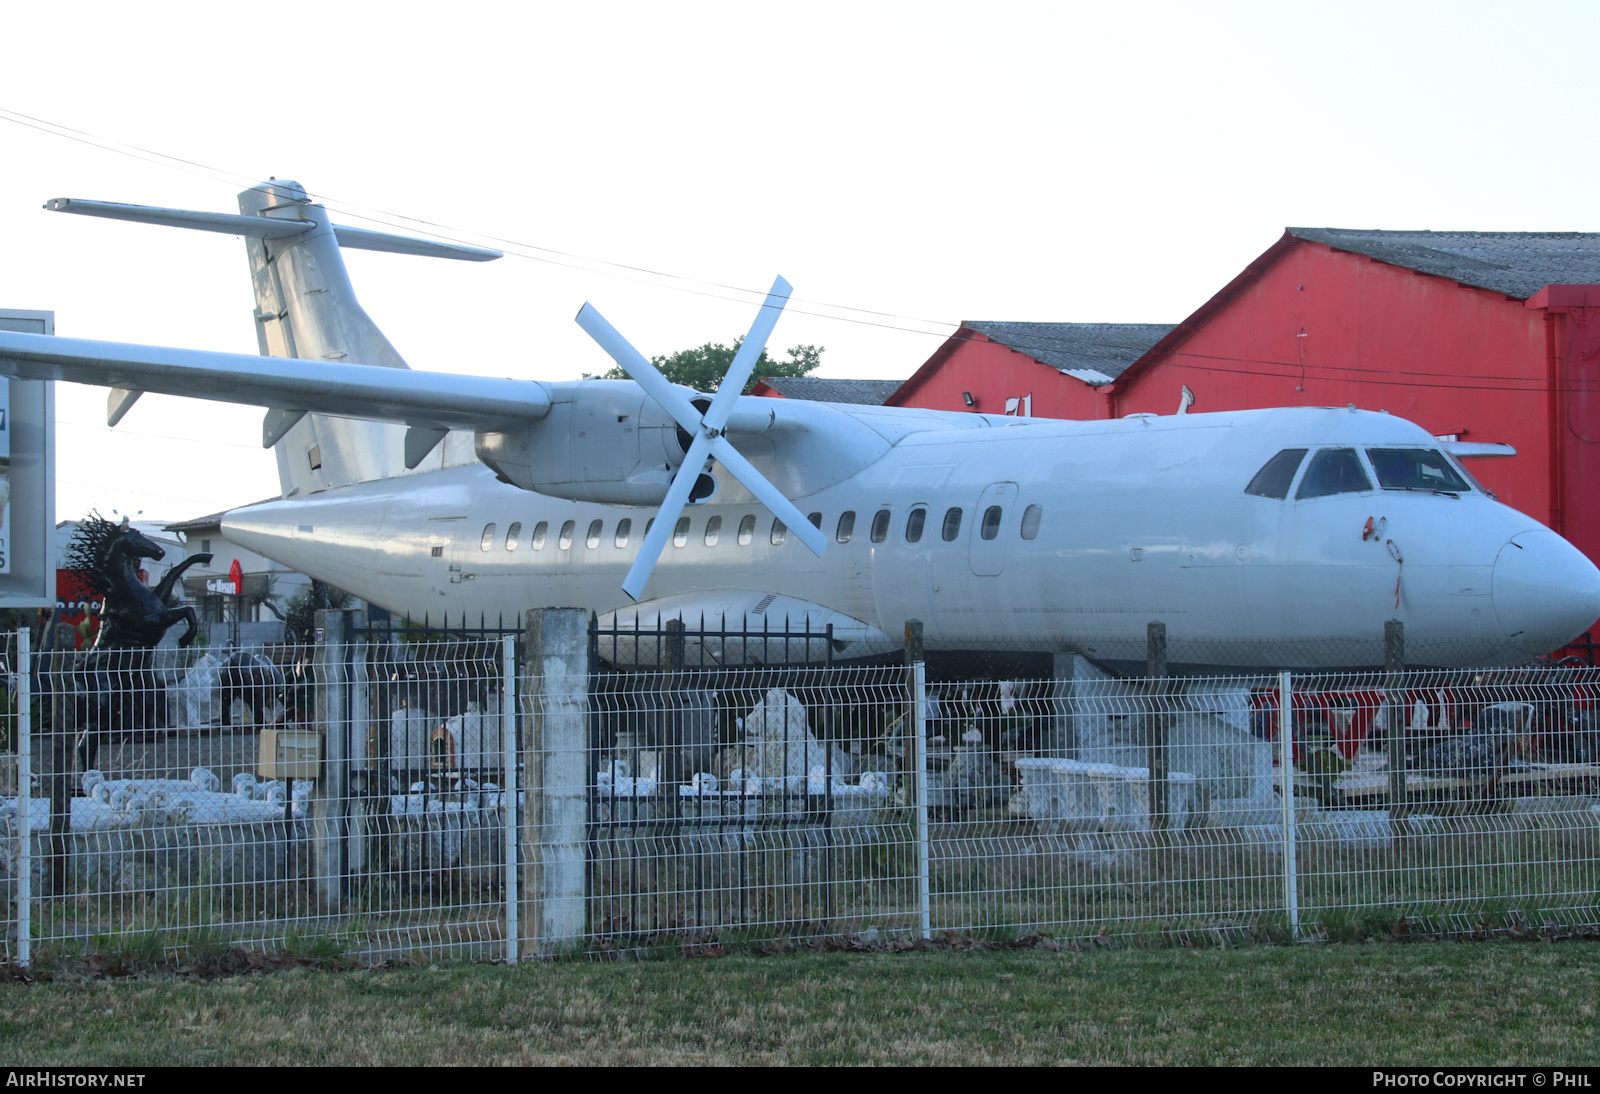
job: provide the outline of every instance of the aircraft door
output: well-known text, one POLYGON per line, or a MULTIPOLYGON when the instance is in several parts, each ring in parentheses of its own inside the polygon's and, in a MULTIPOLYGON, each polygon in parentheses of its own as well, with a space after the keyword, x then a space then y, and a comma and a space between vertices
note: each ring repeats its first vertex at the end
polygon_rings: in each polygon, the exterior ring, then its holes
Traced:
POLYGON ((978 576, 997 576, 1003 572, 1006 552, 1014 547, 1017 523, 1022 515, 1016 504, 1019 492, 1018 484, 1011 482, 999 482, 986 487, 981 494, 972 517, 969 544, 969 562, 972 573, 978 576))

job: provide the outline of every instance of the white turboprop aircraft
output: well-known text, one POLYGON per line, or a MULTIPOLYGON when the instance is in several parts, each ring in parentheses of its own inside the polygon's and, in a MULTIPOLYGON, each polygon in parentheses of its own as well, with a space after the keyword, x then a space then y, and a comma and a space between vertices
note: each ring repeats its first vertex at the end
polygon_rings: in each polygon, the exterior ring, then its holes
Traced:
POLYGON ((623 622, 681 617, 832 626, 842 658, 896 651, 903 620, 921 619, 929 651, 1079 652, 1103 662, 1143 665, 1147 621, 1165 621, 1173 665, 1253 668, 1353 667, 1381 663, 1385 620, 1404 620, 1409 662, 1443 667, 1512 664, 1563 645, 1600 617, 1600 570, 1557 534, 1488 496, 1445 445, 1408 421, 1352 408, 1299 408, 1077 422, 741 397, 739 393, 789 294, 779 278, 720 390, 711 399, 669 383, 587 304, 577 320, 636 381, 531 382, 411 371, 356 303, 341 246, 485 261, 499 253, 335 226, 298 184, 276 179, 240 194, 241 216, 56 199, 46 209, 241 235, 247 239, 261 357, 0 332, 0 374, 111 386, 108 419, 113 426, 145 390, 266 407, 262 444, 277 449, 283 499, 230 512, 223 527, 240 544, 414 619, 505 617, 533 605, 582 606, 623 622))

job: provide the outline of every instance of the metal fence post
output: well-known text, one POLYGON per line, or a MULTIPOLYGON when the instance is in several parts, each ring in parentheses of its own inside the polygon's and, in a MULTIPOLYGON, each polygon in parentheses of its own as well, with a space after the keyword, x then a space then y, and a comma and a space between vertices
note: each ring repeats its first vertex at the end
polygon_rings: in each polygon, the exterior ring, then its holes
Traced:
POLYGON ((1297 876, 1296 811, 1294 778, 1293 745, 1294 734, 1293 691, 1291 673, 1284 671, 1279 675, 1279 719, 1280 765, 1282 780, 1283 873, 1284 901, 1291 937, 1297 937, 1299 920, 1297 876))
POLYGON ((1147 624, 1147 660, 1148 796, 1151 831, 1159 834, 1170 826, 1168 768, 1168 730, 1166 714, 1168 685, 1167 640, 1166 625, 1158 620, 1147 624))
POLYGON ((547 608, 531 610, 526 615, 523 699, 530 715, 529 774, 525 797, 522 857, 528 868, 528 885, 524 888, 523 929, 531 933, 536 952, 545 956, 581 951, 586 938, 586 915, 588 786, 591 776, 588 749, 588 636, 588 614, 584 609, 547 608))
POLYGON ((928 816, 928 769, 926 749, 926 678, 923 642, 923 624, 916 619, 905 622, 905 645, 907 696, 908 700, 906 725, 909 739, 904 754, 906 758, 905 785, 908 791, 908 803, 914 808, 914 838, 916 846, 916 888, 918 907, 919 937, 928 938, 931 933, 931 917, 930 836, 928 816))
POLYGON ((514 965, 519 959, 520 922, 519 918, 518 785, 516 637, 510 633, 502 638, 502 704, 501 725, 503 762, 502 795, 504 859, 505 939, 505 961, 514 965))
POLYGON ((1396 836, 1403 835, 1408 799, 1408 787, 1405 740, 1406 714, 1402 675, 1405 669, 1404 626, 1402 621, 1392 620, 1385 623, 1385 708, 1389 811, 1392 833, 1396 836))
POLYGON ((926 690, 925 662, 919 661, 912 667, 912 724, 916 796, 917 888, 920 938, 929 938, 931 934, 931 889, 930 860, 931 854, 927 788, 928 774, 925 727, 924 723, 926 690))
POLYGON ((32 659, 30 647, 30 632, 24 627, 17 632, 17 696, 16 719, 17 769, 17 808, 19 841, 17 891, 17 959, 20 966, 27 969, 31 960, 32 870, 31 800, 32 752, 32 659))

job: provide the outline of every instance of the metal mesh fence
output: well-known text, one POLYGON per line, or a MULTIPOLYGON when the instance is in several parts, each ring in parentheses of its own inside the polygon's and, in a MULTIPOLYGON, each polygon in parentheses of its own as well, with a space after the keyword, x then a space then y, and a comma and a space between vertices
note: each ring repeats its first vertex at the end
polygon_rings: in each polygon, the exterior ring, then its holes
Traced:
POLYGON ((397 642, 187 654, 161 660, 141 651, 48 652, 14 660, 12 733, 25 743, 11 769, 27 773, 0 805, 1 873, 17 915, 9 941, 10 957, 69 957, 107 951, 178 952, 221 947, 275 948, 315 939, 370 959, 422 952, 474 957, 503 953, 507 780, 502 718, 508 669, 500 643, 407 645, 397 642))
POLYGON ((1195 940, 1363 935, 1379 924, 1445 932, 1600 926, 1600 673, 1584 668, 1120 679, 1082 657, 1056 657, 1051 673, 1011 679, 954 679, 919 666, 725 664, 665 652, 649 670, 620 671, 598 658, 582 623, 567 635, 414 639, 391 633, 308 647, 158 656, 28 651, 25 634, 8 640, 0 728, 0 884, 7 916, 4 957, 28 962, 112 950, 175 952, 222 946, 274 948, 318 938, 365 960, 419 954, 467 959, 566 953, 675 952, 776 938, 972 935, 1195 940))

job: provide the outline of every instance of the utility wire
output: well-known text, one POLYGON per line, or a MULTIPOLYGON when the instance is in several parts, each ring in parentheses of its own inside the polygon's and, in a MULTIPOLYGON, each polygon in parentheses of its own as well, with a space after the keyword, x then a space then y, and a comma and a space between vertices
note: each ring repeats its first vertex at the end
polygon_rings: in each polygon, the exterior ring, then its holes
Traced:
MULTIPOLYGON (((501 244, 509 255, 578 271, 738 303, 764 299, 766 291, 686 276, 460 228, 351 201, 319 194, 320 203, 348 217, 392 228, 418 229, 449 242, 469 244, 473 239, 501 244)), ((1463 390, 1509 390, 1515 392, 1544 392, 1551 389, 1547 381, 1526 376, 1475 375, 1476 383, 1441 381, 1439 372, 1280 361, 1174 350, 1162 356, 1175 367, 1281 379, 1283 373, 1179 362, 1177 358, 1306 370, 1310 374, 1336 372, 1353 375, 1326 379, 1389 386, 1463 390)), ((0 106, 0 120, 221 183, 263 190, 257 178, 98 135, 0 106)), ((831 310, 827 312, 791 307, 795 314, 958 341, 994 341, 988 337, 963 334, 958 323, 797 297, 792 302, 831 310), (904 325, 910 323, 944 329, 935 331, 904 325), (873 319, 834 314, 830 311, 844 311, 873 319)), ((1570 392, 1588 390, 1592 382, 1563 379, 1559 387, 1570 392)))

